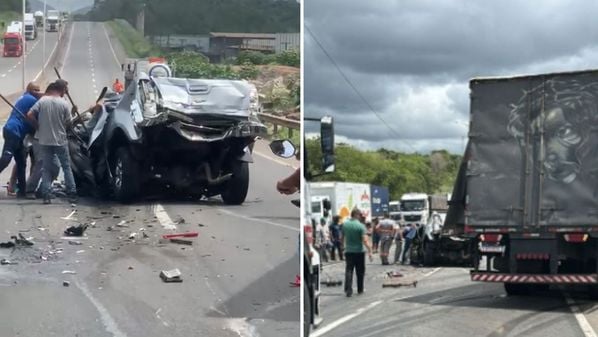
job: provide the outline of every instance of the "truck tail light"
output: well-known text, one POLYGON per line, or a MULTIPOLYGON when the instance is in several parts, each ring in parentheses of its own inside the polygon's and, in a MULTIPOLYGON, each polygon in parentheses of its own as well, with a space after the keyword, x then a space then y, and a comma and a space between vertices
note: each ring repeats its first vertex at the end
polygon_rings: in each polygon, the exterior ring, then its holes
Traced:
POLYGON ((586 234, 577 233, 575 234, 566 234, 565 233, 564 238, 566 242, 575 243, 581 243, 586 242, 589 236, 586 234))
POLYGON ((481 234, 479 237, 482 242, 496 243, 502 240, 502 234, 492 234, 484 233, 486 234, 481 234))

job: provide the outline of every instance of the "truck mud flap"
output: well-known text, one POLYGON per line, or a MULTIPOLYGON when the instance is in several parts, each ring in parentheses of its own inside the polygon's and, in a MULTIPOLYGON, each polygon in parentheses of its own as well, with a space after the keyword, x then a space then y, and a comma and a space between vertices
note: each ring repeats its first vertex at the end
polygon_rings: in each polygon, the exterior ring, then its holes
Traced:
POLYGON ((598 284, 598 274, 511 274, 489 273, 471 272, 471 281, 488 282, 496 282, 538 284, 598 284))

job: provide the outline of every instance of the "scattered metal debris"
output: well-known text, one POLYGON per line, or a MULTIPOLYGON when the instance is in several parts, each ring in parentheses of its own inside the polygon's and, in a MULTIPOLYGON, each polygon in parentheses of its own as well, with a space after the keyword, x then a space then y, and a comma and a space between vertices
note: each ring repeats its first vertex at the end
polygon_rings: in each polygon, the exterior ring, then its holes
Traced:
POLYGON ((68 281, 63 281, 63 286, 65 287, 69 287, 70 286, 70 282, 68 281))
POLYGON ((63 273, 61 274, 69 274, 74 275, 78 273, 75 271, 69 270, 65 270, 61 272, 63 273))
POLYGON ((83 235, 85 231, 88 227, 90 225, 86 224, 80 224, 77 226, 72 226, 67 228, 64 232, 65 235, 70 236, 77 236, 75 237, 83 236, 83 235))
POLYGON ((70 245, 82 245, 82 242, 78 241, 74 241, 70 240, 68 241, 70 245))
POLYGON ((14 262, 11 262, 11 261, 7 259, 3 259, 1 260, 0 261, 0 265, 15 265, 18 263, 14 262))

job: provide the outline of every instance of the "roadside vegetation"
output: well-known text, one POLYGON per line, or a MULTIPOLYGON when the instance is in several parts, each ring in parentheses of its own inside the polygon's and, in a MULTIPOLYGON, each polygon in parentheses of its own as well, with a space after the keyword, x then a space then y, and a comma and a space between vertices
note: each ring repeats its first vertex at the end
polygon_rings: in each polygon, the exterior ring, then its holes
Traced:
MULTIPOLYGON (((384 149, 373 151, 363 151, 346 144, 337 144, 335 149, 336 167, 336 173, 314 178, 314 181, 333 181, 365 183, 388 187, 391 195, 391 200, 398 200, 402 194, 410 192, 422 192, 430 194, 437 193, 451 193, 461 159, 460 155, 449 154, 446 150, 435 151, 429 154, 407 154, 384 149)), ((319 172, 321 160, 320 138, 306 140, 309 167, 311 172, 319 172)))
POLYGON ((86 19, 97 21, 108 21, 117 18, 122 18, 131 23, 135 22, 137 13, 145 6, 146 35, 191 34, 205 34, 212 32, 281 33, 300 32, 300 4, 295 0, 212 0, 200 1, 178 0, 147 0, 143 1, 125 0, 105 0, 100 2, 88 15, 86 19))
POLYGON ((116 19, 107 23, 119 40, 125 51, 128 56, 134 58, 141 58, 159 54, 161 53, 159 49, 155 47, 149 42, 134 28, 126 21, 121 19, 116 19))
POLYGON ((0 11, 0 29, 3 33, 4 32, 12 20, 13 21, 19 20, 20 16, 21 15, 17 12, 13 11, 0 11))

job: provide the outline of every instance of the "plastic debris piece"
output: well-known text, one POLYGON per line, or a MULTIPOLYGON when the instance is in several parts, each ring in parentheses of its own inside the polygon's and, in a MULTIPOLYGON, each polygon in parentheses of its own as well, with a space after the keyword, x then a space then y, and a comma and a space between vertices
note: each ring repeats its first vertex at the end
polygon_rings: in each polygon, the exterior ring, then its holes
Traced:
POLYGON ((168 283, 179 282, 183 282, 181 275, 182 275, 179 269, 178 268, 167 271, 161 271, 160 276, 160 277, 164 282, 168 283))

